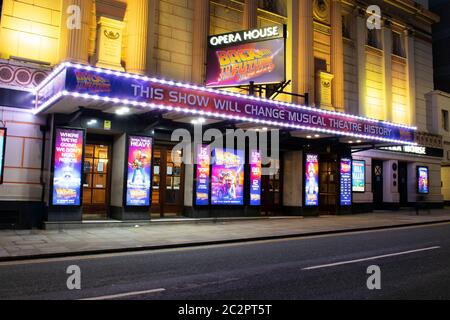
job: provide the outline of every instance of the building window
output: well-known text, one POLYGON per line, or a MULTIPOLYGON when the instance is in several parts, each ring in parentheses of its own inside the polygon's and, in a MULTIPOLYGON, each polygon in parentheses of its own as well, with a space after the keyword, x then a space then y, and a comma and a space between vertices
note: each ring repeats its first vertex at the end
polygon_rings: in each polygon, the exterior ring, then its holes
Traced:
POLYGON ((446 110, 442 110, 442 129, 446 130, 444 131, 449 131, 449 112, 446 110))
POLYGON ((344 38, 351 39, 350 22, 350 17, 349 15, 346 15, 342 16, 342 35, 344 38))
POLYGON ((370 28, 367 33, 367 45, 368 45, 375 48, 381 49, 381 43, 380 39, 381 39, 379 30, 375 29, 370 30, 370 28))
POLYGON ((392 35, 392 52, 393 54, 398 56, 405 57, 405 52, 404 47, 403 40, 400 34, 396 32, 393 32, 392 35))

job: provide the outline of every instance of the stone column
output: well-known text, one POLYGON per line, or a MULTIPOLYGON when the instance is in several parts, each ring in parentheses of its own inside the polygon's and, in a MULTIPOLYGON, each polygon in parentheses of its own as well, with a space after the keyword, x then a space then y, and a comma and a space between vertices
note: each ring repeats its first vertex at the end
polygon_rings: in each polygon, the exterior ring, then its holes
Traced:
POLYGON ((128 2, 128 8, 129 12, 127 24, 128 30, 128 39, 126 68, 128 72, 140 74, 144 74, 146 72, 147 56, 147 37, 149 17, 149 4, 148 0, 133 0, 128 2))
POLYGON ((90 29, 92 10, 92 0, 63 0, 62 3, 61 28, 60 47, 60 61, 68 61, 78 63, 88 64, 89 58, 90 29), (80 28, 76 28, 76 17, 78 12, 76 8, 79 8, 79 16, 81 23, 80 28))
POLYGON ((245 0, 244 9, 244 14, 243 25, 244 29, 252 29, 257 28, 257 17, 258 1, 256 0, 245 0))
POLYGON ((209 0, 195 0, 194 3, 194 13, 193 29, 192 58, 192 82, 199 84, 203 84, 205 80, 205 76, 207 48, 207 36, 209 35, 210 19, 210 9, 209 0))
POLYGON ((364 10, 358 8, 356 13, 354 27, 355 27, 356 43, 355 53, 356 53, 358 90, 358 102, 359 106, 358 115, 364 116, 366 112, 365 108, 366 102, 366 41, 366 35, 367 31, 366 20, 364 14, 364 10))
POLYGON ((409 98, 408 104, 410 125, 416 125, 416 93, 415 95, 416 90, 415 65, 414 42, 414 30, 406 30, 403 37, 405 45, 405 50, 407 62, 407 95, 409 98))
MULTIPOLYGON (((288 36, 286 48, 287 59, 286 60, 286 78, 291 80, 291 84, 287 87, 286 91, 295 93, 299 92, 298 87, 299 82, 298 79, 298 65, 299 63, 297 59, 298 45, 299 35, 299 21, 298 17, 299 13, 297 0, 287 0, 287 11, 288 15, 287 28, 288 36)), ((304 103, 302 98, 300 102, 298 97, 294 96, 289 96, 292 103, 304 103)))
POLYGON ((147 37, 147 74, 152 74, 156 73, 156 65, 154 62, 154 54, 155 50, 154 46, 156 37, 156 23, 155 19, 156 15, 157 0, 148 0, 149 4, 149 13, 147 37))
POLYGON ((334 76, 334 80, 332 86, 332 103, 336 111, 344 112, 345 105, 344 94, 344 55, 343 48, 342 25, 341 4, 340 0, 332 0, 331 7, 331 72, 334 76))
POLYGON ((390 23, 386 20, 382 31, 383 49, 383 59, 384 71, 384 102, 386 118, 387 121, 392 121, 393 117, 392 98, 392 31, 390 28, 390 23))
POLYGON ((396 204, 400 203, 400 196, 398 188, 398 160, 389 160, 383 162, 383 202, 387 203, 396 204), (394 172, 393 165, 395 165, 397 169, 394 172))
POLYGON ((313 8, 312 0, 299 0, 298 8, 299 12, 298 16, 299 20, 298 45, 297 55, 295 57, 298 61, 298 93, 300 94, 309 93, 310 106, 314 104, 314 86, 315 82, 314 69, 313 37, 313 19, 312 6, 313 8))

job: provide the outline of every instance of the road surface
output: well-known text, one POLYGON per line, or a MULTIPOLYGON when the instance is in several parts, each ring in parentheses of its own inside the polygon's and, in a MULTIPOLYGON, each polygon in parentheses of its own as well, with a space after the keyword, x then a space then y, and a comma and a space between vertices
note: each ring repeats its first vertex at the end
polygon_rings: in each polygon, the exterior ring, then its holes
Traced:
POLYGON ((178 299, 182 300, 199 299, 216 299, 220 300, 239 299, 450 299, 450 223, 437 225, 282 240, 143 252, 17 262, 0 263, 0 299, 178 299), (73 264, 81 269, 81 290, 68 290, 67 285, 67 268, 73 264), (380 268, 381 290, 369 290, 367 286, 368 275, 367 268, 373 264, 380 268))

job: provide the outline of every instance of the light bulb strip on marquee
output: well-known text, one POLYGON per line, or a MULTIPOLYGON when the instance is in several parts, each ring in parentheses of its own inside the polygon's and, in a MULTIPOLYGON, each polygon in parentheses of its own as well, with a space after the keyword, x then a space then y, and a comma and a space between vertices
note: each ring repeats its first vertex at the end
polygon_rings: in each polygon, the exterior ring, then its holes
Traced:
POLYGON ((305 125, 301 125, 279 121, 272 121, 246 116, 232 115, 219 112, 215 112, 185 108, 168 103, 164 101, 156 103, 148 102, 142 102, 130 99, 104 96, 90 93, 81 93, 74 90, 70 90, 65 87, 65 83, 61 85, 57 92, 52 92, 43 103, 39 106, 40 100, 39 93, 52 84, 51 81, 63 75, 63 81, 66 81, 66 74, 68 69, 82 70, 89 72, 128 79, 133 79, 156 85, 162 85, 202 92, 206 94, 214 94, 219 96, 236 98, 243 101, 256 102, 268 104, 278 108, 283 107, 290 108, 294 110, 313 112, 313 115, 306 115, 310 117, 318 115, 343 117, 349 119, 362 121, 373 124, 414 131, 417 127, 413 127, 343 113, 313 108, 305 106, 282 102, 220 90, 174 81, 109 70, 80 64, 64 63, 56 68, 47 79, 43 82, 35 89, 36 99, 36 107, 33 113, 37 114, 44 111, 62 97, 67 96, 79 97, 87 99, 100 100, 106 102, 131 106, 172 111, 189 114, 207 116, 217 118, 251 122, 288 128, 304 130, 354 137, 365 139, 412 145, 418 145, 412 141, 382 137, 378 135, 366 133, 361 134, 305 125))

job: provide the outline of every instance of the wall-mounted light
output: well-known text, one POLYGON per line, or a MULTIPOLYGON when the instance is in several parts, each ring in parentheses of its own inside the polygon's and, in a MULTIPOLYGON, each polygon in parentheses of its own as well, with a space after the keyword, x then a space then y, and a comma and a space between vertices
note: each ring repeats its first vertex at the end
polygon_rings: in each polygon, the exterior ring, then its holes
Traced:
POLYGON ((129 108, 125 106, 123 107, 122 107, 116 110, 115 113, 120 116, 127 114, 130 112, 130 108, 129 108))
POLYGON ((92 119, 88 121, 87 124, 89 126, 94 126, 99 122, 95 119, 92 119))
POLYGON ((204 118, 199 118, 191 120, 191 124, 196 125, 200 125, 205 123, 206 121, 206 119, 204 118))

